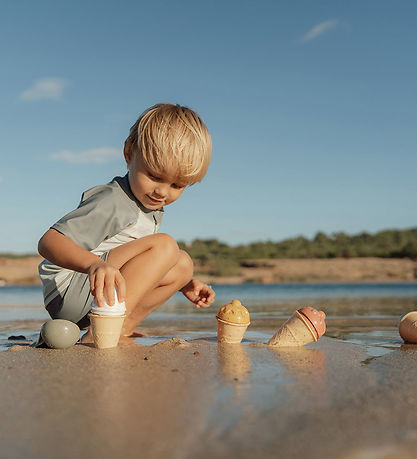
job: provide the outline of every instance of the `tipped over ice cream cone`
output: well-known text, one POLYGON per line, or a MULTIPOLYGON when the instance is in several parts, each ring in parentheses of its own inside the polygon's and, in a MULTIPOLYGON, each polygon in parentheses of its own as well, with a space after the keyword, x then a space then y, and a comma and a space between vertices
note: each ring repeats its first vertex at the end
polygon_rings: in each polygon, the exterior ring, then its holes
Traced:
POLYGON ((267 344, 272 346, 289 347, 302 346, 311 342, 317 341, 325 332, 325 313, 322 311, 318 311, 311 307, 307 307, 298 310, 284 323, 273 337, 269 340, 267 344))
POLYGON ((239 302, 241 301, 235 299, 230 303, 220 308, 216 317, 218 326, 218 342, 232 344, 239 344, 242 340, 245 332, 250 323, 250 318, 248 310, 239 302))

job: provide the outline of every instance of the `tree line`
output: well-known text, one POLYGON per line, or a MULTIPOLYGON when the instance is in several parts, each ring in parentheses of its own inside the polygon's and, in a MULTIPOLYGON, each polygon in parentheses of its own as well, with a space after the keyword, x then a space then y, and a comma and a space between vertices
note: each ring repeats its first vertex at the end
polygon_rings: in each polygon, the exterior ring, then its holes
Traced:
MULTIPOLYGON (((417 228, 402 230, 386 230, 373 234, 365 232, 354 235, 349 235, 343 232, 334 233, 329 235, 319 231, 312 239, 300 236, 276 242, 270 240, 232 246, 215 239, 195 239, 190 244, 180 240, 179 246, 188 253, 193 259, 201 264, 205 264, 214 259, 226 259, 241 262, 254 259, 305 258, 329 258, 342 257, 346 258, 361 257, 406 258, 417 259, 417 228)), ((24 254, 2 253, 1 257, 25 258, 36 254, 24 254)))
POLYGON ((211 265, 213 269, 211 271, 219 274, 230 275, 237 271, 240 266, 244 266, 251 259, 308 258, 330 258, 341 257, 345 258, 362 257, 407 258, 417 259, 417 228, 403 230, 386 230, 373 234, 365 232, 354 235, 349 235, 343 232, 339 232, 328 235, 320 231, 311 239, 301 236, 283 240, 278 242, 270 241, 263 241, 231 246, 216 239, 195 239, 191 243, 179 242, 180 248, 186 251, 198 265, 211 265))

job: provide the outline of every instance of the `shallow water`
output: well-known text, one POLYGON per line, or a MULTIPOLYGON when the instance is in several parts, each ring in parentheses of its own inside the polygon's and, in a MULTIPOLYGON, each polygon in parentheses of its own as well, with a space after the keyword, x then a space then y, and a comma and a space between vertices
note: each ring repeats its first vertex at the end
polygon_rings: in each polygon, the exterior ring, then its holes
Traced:
MULTIPOLYGON (((241 299, 242 303, 254 305, 259 305, 271 303, 276 304, 293 302, 297 303, 301 300, 341 298, 374 298, 395 297, 399 298, 412 297, 417 298, 417 283, 293 283, 265 284, 248 283, 237 285, 213 285, 216 292, 216 303, 223 303, 235 297, 241 299)), ((40 286, 0 286, 0 305, 26 305, 30 306, 37 305, 42 305, 42 290, 40 286)), ((175 305, 184 303, 182 294, 176 294, 167 304, 175 305)))
MULTIPOLYGON (((175 336, 189 340, 201 338, 212 339, 216 334, 215 314, 219 306, 229 302, 234 298, 239 298, 251 313, 251 325, 245 336, 247 342, 255 341, 266 342, 284 321, 296 308, 307 305, 323 309, 327 316, 327 336, 363 346, 371 351, 370 356, 389 351, 400 346, 401 342, 397 329, 397 322, 401 315, 412 310, 417 310, 417 283, 399 284, 326 284, 269 284, 215 285, 216 297, 215 305, 206 309, 196 309, 179 293, 144 321, 141 328, 149 336, 137 339, 140 344, 151 345, 161 340, 175 336)), ((27 339, 22 343, 27 343, 37 340, 40 327, 49 317, 42 305, 42 287, 0 286, 0 350, 4 350, 14 344, 21 342, 7 339, 12 335, 23 335, 27 339)))

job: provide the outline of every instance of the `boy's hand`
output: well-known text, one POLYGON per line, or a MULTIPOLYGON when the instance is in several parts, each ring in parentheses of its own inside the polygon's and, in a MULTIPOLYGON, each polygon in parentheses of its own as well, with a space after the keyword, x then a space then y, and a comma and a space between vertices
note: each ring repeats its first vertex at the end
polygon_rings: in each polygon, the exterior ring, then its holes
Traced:
POLYGON ((120 271, 111 265, 103 261, 94 263, 89 267, 88 272, 90 283, 90 288, 92 293, 95 297, 99 307, 104 306, 105 299, 107 299, 107 303, 111 306, 115 304, 115 289, 117 286, 118 300, 121 302, 125 300, 126 292, 126 283, 120 271))
POLYGON ((208 307, 213 303, 215 297, 215 293, 211 286, 205 284, 198 280, 192 279, 187 285, 180 290, 184 295, 188 299, 192 302, 195 303, 197 308, 208 307))

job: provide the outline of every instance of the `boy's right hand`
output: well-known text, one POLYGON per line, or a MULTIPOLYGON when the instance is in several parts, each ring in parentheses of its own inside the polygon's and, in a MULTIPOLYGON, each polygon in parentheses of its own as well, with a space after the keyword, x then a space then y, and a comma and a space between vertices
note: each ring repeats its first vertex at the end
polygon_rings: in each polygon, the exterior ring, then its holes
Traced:
POLYGON ((90 289, 97 302, 99 307, 104 306, 105 298, 110 306, 114 305, 115 301, 115 288, 117 288, 118 296, 118 300, 121 302, 125 300, 126 292, 126 284, 122 275, 118 269, 104 261, 98 261, 89 266, 88 272, 90 283, 90 289))

